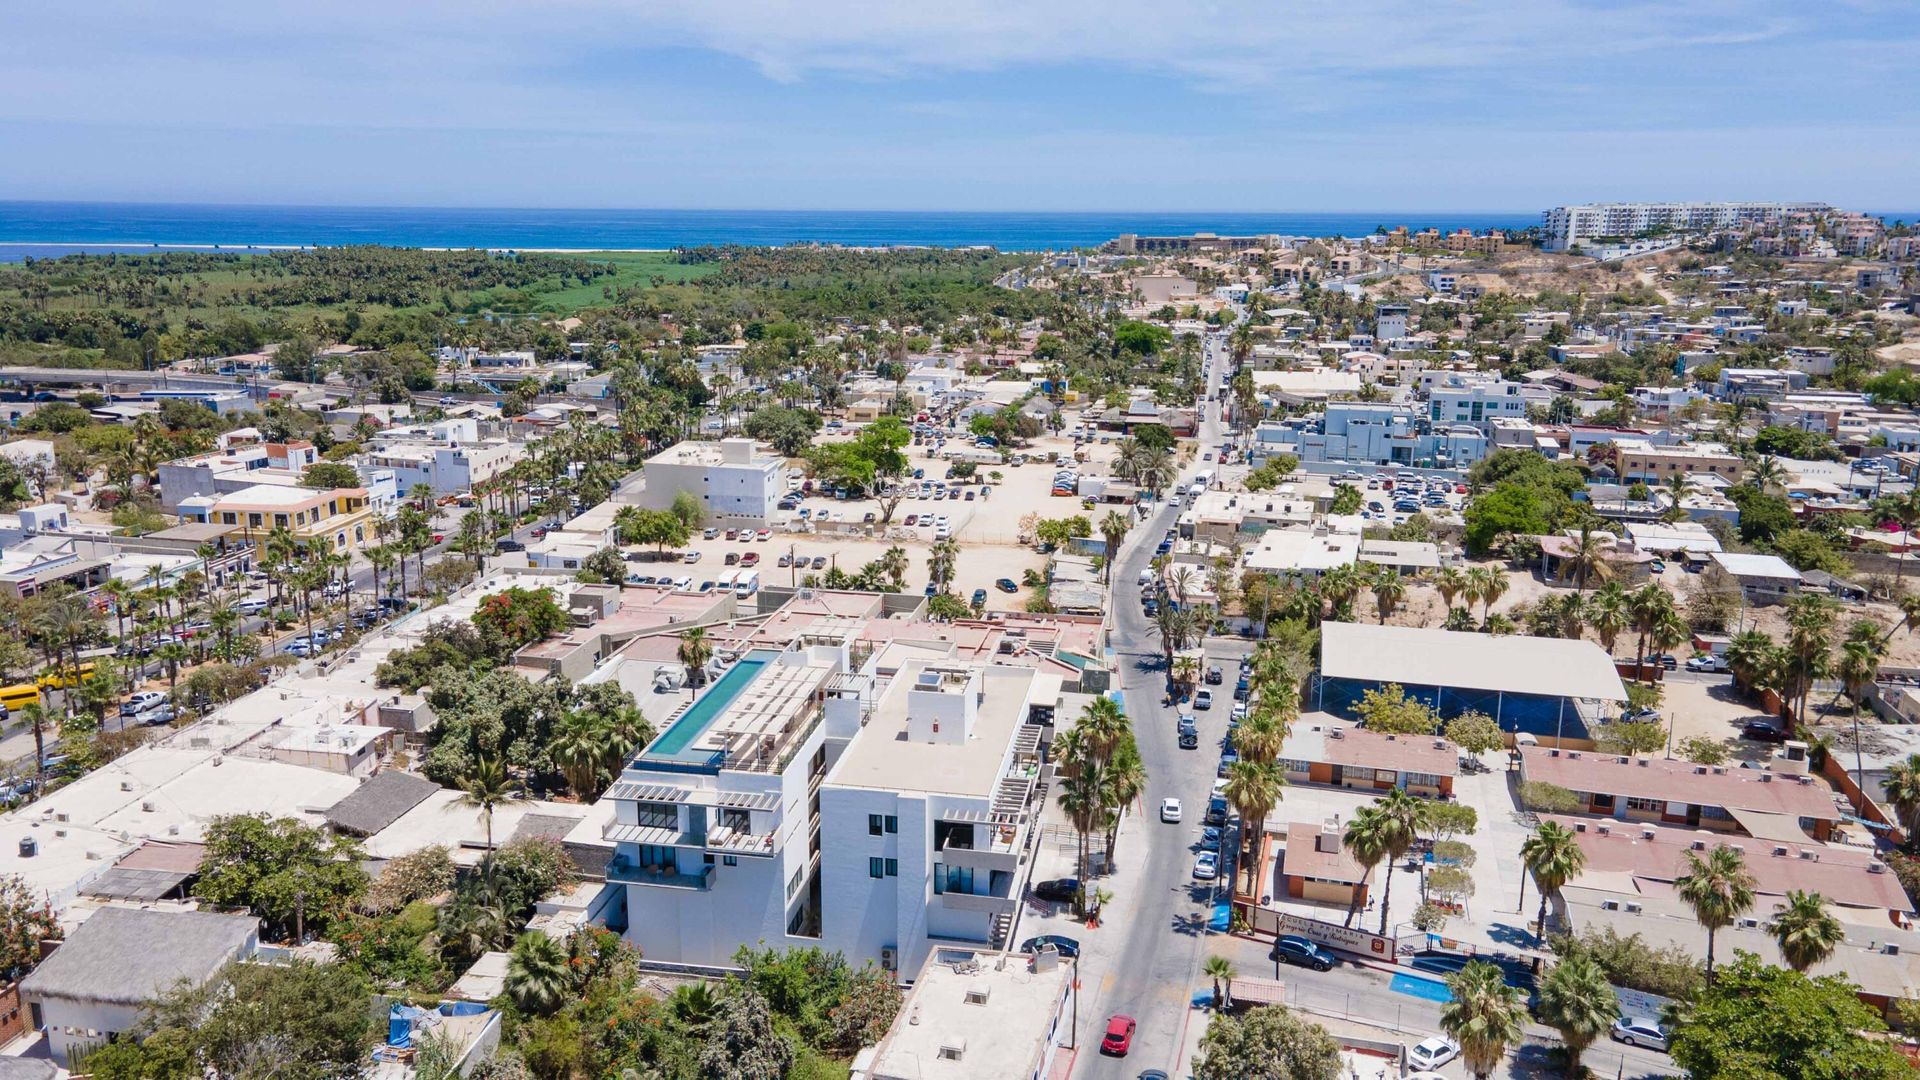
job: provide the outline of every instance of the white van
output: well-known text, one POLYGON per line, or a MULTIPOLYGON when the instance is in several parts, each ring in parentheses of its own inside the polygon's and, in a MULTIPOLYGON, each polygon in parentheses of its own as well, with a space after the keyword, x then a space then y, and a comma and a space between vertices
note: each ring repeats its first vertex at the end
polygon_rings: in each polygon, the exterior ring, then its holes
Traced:
POLYGON ((1138 582, 1141 587, 1146 587, 1152 585, 1155 579, 1156 573, 1152 568, 1142 570, 1139 576, 1138 582))
POLYGON ((1211 485, 1215 477, 1214 471, 1210 469, 1199 471, 1195 478, 1195 489, 1203 490, 1211 485))
POLYGON ((733 584, 733 591, 737 597, 744 598, 754 595, 760 587, 760 571, 756 569, 746 569, 738 572, 733 584))

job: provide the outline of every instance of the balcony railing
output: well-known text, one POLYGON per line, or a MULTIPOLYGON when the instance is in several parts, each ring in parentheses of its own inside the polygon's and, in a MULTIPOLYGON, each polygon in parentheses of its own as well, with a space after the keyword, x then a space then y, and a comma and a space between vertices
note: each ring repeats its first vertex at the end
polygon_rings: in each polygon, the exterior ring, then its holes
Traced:
POLYGON ((699 891, 711 890, 714 866, 706 866, 698 874, 688 874, 657 866, 643 866, 625 859, 615 858, 607 867, 607 880, 618 883, 699 891))

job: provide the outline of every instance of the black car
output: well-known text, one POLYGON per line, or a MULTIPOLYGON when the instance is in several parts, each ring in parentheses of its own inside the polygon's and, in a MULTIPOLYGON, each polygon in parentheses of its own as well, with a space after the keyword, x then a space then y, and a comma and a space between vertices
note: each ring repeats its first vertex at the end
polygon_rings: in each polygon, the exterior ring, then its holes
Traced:
POLYGON ((1209 685, 1221 685, 1224 679, 1224 675, 1220 666, 1215 665, 1208 668, 1205 680, 1209 685))
POLYGON ((1080 947, 1077 940, 1063 935, 1047 934, 1030 938, 1020 944, 1018 951, 1024 953, 1036 953, 1042 948, 1049 945, 1055 948, 1059 956, 1070 959, 1077 957, 1080 947))
POLYGON ((1197 749, 1199 743, 1197 731, 1181 731, 1178 736, 1178 744, 1181 749, 1197 749))
POLYGON ((1281 935, 1270 952, 1269 959, 1295 966, 1308 967, 1315 971, 1324 972, 1333 967, 1334 959, 1327 951, 1308 939, 1294 935, 1281 935))
POLYGON ((1741 738, 1762 742, 1779 743, 1787 741, 1787 735, 1784 729, 1766 721, 1760 720, 1753 720, 1745 723, 1741 731, 1741 738))
POLYGON ((525 550, 525 544, 519 540, 508 538, 504 538, 497 541, 495 547, 497 552, 520 552, 525 550))
POLYGON ((1032 892, 1037 899, 1068 904, 1076 899, 1080 891, 1080 883, 1076 878, 1044 880, 1033 885, 1032 892))

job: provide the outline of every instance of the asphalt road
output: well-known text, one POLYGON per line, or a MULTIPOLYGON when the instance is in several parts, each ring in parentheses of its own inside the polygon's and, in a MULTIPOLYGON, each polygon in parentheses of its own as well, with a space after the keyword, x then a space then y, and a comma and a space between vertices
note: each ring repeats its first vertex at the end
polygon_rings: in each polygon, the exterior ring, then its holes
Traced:
MULTIPOLYGON (((1115 858, 1124 864, 1145 861, 1134 888, 1141 890, 1124 925, 1110 925, 1123 939, 1120 958, 1098 992, 1083 998, 1083 1051, 1076 1060, 1074 1077, 1131 1079, 1147 1068, 1161 1068, 1173 1075, 1186 1075, 1182 1051, 1185 1027, 1194 1014, 1184 1004, 1188 990, 1197 983, 1209 940, 1203 928, 1213 905, 1213 887, 1191 880, 1196 834, 1218 763, 1217 741, 1224 736, 1231 695, 1197 717, 1202 736, 1200 750, 1179 750, 1175 733, 1176 710, 1163 705, 1166 672, 1157 637, 1140 607, 1138 578, 1151 561, 1158 538, 1177 519, 1177 500, 1170 499, 1135 530, 1136 541, 1122 555, 1113 575, 1113 665, 1149 780, 1139 812, 1149 827, 1133 831, 1134 844, 1120 846, 1115 858), (1106 1017, 1118 1013, 1133 1016, 1139 1024, 1133 1049, 1126 1058, 1110 1058, 1097 1052, 1098 1036, 1106 1017), (1182 799, 1186 820, 1181 826, 1157 824, 1157 808, 1167 796, 1182 799)), ((1218 402, 1206 404, 1199 435, 1204 448, 1219 443, 1218 402)), ((1217 394, 1223 360, 1210 362, 1208 386, 1217 394)), ((1224 353, 1224 338, 1209 336, 1207 354, 1224 353)), ((1207 464, 1197 457, 1182 482, 1207 464)))

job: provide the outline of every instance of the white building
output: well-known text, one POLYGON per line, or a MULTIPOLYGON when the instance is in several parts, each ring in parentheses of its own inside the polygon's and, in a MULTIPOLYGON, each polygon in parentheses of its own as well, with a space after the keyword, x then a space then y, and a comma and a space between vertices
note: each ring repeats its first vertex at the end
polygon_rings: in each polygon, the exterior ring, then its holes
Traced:
POLYGON ((653 960, 724 966, 741 944, 816 945, 895 970, 916 970, 937 942, 995 943, 1019 901, 1015 880, 1039 777, 1039 726, 1027 722, 1032 711, 1058 702, 1060 678, 1030 668, 941 661, 915 649, 883 649, 856 671, 848 669, 855 635, 815 630, 785 650, 757 650, 742 657, 632 761, 607 796, 616 806, 605 836, 617 845, 607 880, 624 888, 626 935, 653 960))
POLYGON ((1437 423, 1471 423, 1489 432, 1491 419, 1526 419, 1527 386, 1497 378, 1456 374, 1436 382, 1429 391, 1428 415, 1437 423))
POLYGON ((1549 251, 1565 251, 1576 245, 1589 244, 1602 237, 1626 239, 1654 230, 1701 231, 1778 223, 1794 212, 1820 212, 1831 208, 1825 203, 1674 202, 1670 203, 1606 203, 1556 207, 1543 212, 1544 248, 1549 251))
POLYGON ((1075 965, 1057 958, 941 950, 919 972, 890 1029, 876 1046, 862 1051, 853 1063, 852 1080, 973 1080, 987 1076, 1000 1080, 1045 1080, 1052 1072, 1063 1045, 1071 1042, 1077 979, 1075 965))
POLYGON ((685 491, 699 498, 708 519, 746 519, 761 523, 772 519, 778 502, 786 493, 787 466, 783 457, 759 455, 753 439, 733 438, 714 443, 688 441, 677 444, 645 461, 645 486, 639 505, 652 509, 669 509, 678 493, 685 491))

